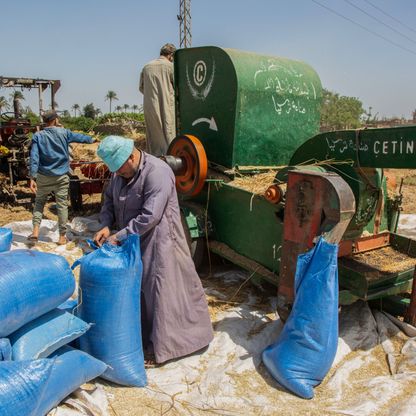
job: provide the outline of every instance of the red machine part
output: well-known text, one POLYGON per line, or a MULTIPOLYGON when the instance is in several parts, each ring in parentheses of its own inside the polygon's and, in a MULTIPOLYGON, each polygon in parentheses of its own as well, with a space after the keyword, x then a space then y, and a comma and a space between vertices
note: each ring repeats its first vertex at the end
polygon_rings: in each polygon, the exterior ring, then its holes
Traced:
POLYGON ((278 313, 283 320, 287 319, 294 300, 294 280, 298 255, 303 253, 312 248, 315 237, 323 235, 329 243, 338 244, 350 222, 355 212, 355 199, 351 189, 348 185, 339 175, 332 173, 305 171, 291 171, 288 175, 288 183, 286 195, 286 204, 284 214, 284 229, 278 293, 278 313))
POLYGON ((272 203, 277 204, 283 200, 284 193, 282 189, 278 185, 274 184, 269 186, 264 195, 266 199, 267 200, 272 203))
POLYGON ((83 175, 88 178, 99 179, 106 179, 110 177, 110 173, 107 166, 103 163, 87 163, 80 166, 80 169, 83 175))
POLYGON ((188 196, 195 196, 201 191, 204 185, 207 174, 208 167, 208 163, 205 151, 202 144, 195 136, 189 135, 183 135, 175 138, 171 143, 168 149, 167 154, 181 160, 181 168, 176 174, 176 186, 178 193, 188 196))

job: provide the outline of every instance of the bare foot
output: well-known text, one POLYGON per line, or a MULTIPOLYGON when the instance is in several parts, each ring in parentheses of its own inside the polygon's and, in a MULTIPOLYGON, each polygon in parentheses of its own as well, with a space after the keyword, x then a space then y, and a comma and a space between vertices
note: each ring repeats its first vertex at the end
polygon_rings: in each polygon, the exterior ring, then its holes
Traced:
POLYGON ((68 241, 65 235, 60 235, 59 239, 57 243, 59 245, 65 245, 68 241))
POLYGON ((38 241, 39 235, 39 227, 34 225, 32 233, 27 237, 27 240, 32 243, 36 243, 38 241))

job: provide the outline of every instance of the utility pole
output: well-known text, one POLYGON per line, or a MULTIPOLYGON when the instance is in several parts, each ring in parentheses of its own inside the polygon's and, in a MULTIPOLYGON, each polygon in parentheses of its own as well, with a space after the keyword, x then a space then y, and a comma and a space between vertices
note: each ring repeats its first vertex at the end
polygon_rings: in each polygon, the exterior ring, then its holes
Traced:
POLYGON ((191 29, 191 19, 190 8, 191 0, 179 0, 179 15, 177 15, 179 22, 179 38, 180 48, 184 48, 191 47, 192 40, 191 29))

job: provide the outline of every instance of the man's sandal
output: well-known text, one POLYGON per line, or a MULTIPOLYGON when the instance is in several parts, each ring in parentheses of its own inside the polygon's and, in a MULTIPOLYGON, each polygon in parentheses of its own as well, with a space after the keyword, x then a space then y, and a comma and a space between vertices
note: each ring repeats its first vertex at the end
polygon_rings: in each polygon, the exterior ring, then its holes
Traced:
POLYGON ((158 365, 154 360, 150 359, 145 359, 144 362, 144 366, 146 369, 149 368, 155 368, 159 367, 159 363, 158 365))

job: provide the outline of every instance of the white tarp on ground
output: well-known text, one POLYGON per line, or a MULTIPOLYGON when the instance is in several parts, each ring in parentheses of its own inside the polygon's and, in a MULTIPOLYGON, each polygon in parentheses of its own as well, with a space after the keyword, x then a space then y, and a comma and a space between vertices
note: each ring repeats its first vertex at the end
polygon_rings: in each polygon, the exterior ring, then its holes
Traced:
MULTIPOLYGON (((109 403, 108 407, 99 383, 96 392, 86 389, 80 389, 70 397, 68 405, 60 406, 53 415, 153 415, 168 414, 269 415, 414 415, 416 407, 416 329, 401 323, 381 312, 371 311, 363 301, 347 307, 343 307, 340 314, 340 332, 337 356, 330 372, 321 385, 315 389, 315 398, 309 401, 298 398, 281 388, 270 376, 259 358, 264 348, 275 340, 282 327, 278 317, 274 313, 274 303, 276 299, 253 288, 244 287, 244 297, 240 294, 237 301, 230 302, 230 291, 221 288, 238 288, 248 275, 240 271, 215 272, 215 278, 203 280, 207 295, 210 300, 215 334, 214 340, 204 353, 169 363, 164 366, 147 370, 149 385, 145 388, 126 388, 103 383, 109 403)), ((86 246, 83 240, 90 236, 96 224, 93 220, 76 219, 72 224, 75 231, 73 235, 74 242, 60 247, 48 241, 37 245, 36 249, 51 251, 63 255, 71 262, 81 255, 86 246)), ((25 238, 30 232, 30 222, 11 223, 14 233, 13 248, 25 248, 25 238)), ((41 231, 44 240, 57 239, 56 224, 50 221, 44 221, 41 231)), ((402 216, 403 233, 412 232, 416 227, 416 216, 402 216)))

